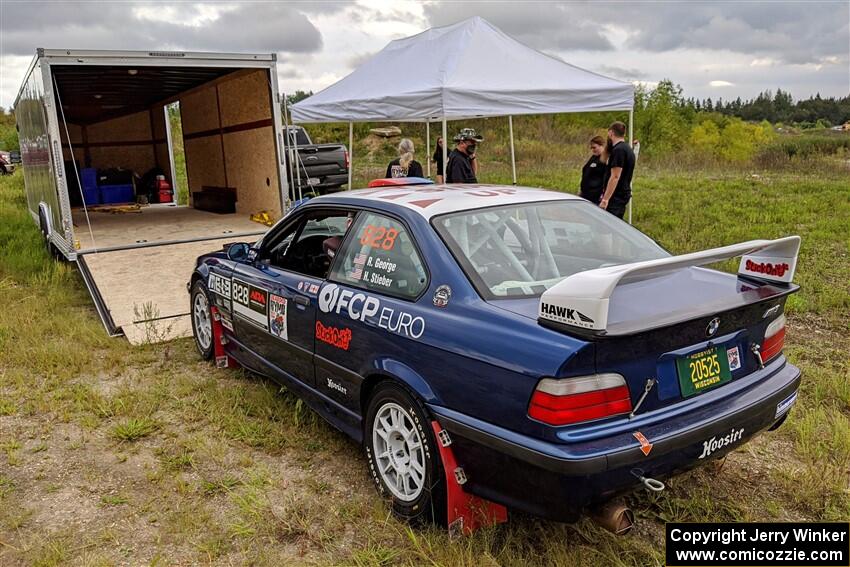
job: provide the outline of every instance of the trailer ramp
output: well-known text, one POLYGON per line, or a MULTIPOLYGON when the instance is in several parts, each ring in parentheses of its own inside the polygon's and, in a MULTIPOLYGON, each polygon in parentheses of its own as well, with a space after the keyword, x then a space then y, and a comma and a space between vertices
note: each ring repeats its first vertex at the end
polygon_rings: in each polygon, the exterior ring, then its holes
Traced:
POLYGON ((108 332, 114 336, 122 334, 134 345, 154 343, 191 336, 192 332, 190 317, 189 298, 186 286, 194 269, 196 258, 204 253, 221 249, 224 244, 235 241, 233 237, 182 243, 162 244, 101 252, 86 252, 79 255, 77 260, 83 278, 94 300, 95 306, 108 332))

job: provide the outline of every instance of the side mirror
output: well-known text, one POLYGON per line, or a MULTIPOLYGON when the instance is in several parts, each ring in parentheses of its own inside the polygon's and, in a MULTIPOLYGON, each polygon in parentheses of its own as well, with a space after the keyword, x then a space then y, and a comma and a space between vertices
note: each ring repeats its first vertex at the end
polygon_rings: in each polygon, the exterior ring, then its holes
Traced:
POLYGON ((229 260, 236 261, 244 261, 248 259, 251 248, 249 244, 239 242, 241 243, 232 243, 226 247, 226 253, 229 260))

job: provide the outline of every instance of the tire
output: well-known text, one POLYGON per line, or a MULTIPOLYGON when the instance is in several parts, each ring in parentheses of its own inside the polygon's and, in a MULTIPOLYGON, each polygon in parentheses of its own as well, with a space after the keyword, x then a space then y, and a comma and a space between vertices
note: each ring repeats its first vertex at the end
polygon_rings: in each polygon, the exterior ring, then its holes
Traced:
POLYGON ((214 350, 209 294, 203 281, 199 279, 195 281, 191 289, 190 298, 190 315, 195 345, 204 361, 212 359, 214 350))
POLYGON ((428 414, 425 408, 407 389, 396 383, 387 381, 378 385, 370 398, 365 424, 364 447, 371 475, 380 495, 390 501, 393 513, 399 518, 412 523, 432 523, 446 524, 446 492, 443 468, 428 414))

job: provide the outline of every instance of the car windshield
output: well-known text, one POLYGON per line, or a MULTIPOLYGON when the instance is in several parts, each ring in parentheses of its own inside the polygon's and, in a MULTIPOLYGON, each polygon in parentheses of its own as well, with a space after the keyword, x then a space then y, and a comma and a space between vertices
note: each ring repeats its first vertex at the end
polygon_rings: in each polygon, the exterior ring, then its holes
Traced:
POLYGON ((659 245, 636 229, 586 201, 580 200, 565 200, 542 203, 525 203, 463 212, 436 217, 433 224, 482 296, 486 298, 537 296, 566 277, 582 271, 669 256, 659 245))

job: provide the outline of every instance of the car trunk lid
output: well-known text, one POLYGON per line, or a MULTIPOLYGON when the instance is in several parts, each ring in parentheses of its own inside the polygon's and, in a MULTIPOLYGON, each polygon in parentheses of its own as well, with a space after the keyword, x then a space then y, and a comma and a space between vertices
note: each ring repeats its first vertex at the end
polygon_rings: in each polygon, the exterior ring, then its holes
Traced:
POLYGON ((781 316, 787 296, 799 289, 791 283, 796 264, 800 241, 799 236, 780 239, 754 241, 688 254, 579 272, 562 280, 543 293, 539 301, 538 321, 545 326, 592 341, 596 347, 596 372, 621 374, 628 384, 636 414, 707 392, 751 373, 764 363, 760 352, 769 325, 781 316), (738 277, 697 266, 742 256, 738 277))

